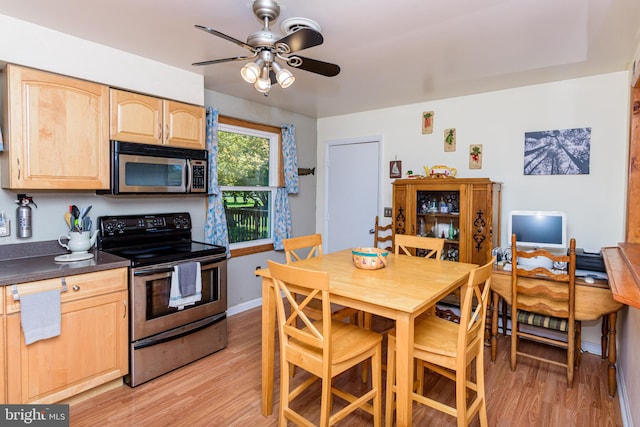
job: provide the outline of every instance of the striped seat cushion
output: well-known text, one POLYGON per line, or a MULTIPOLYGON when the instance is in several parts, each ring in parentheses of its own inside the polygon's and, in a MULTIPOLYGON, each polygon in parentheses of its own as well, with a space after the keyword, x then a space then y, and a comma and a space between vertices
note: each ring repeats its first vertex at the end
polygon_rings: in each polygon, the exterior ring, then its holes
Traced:
POLYGON ((521 310, 518 310, 517 315, 517 322, 534 326, 557 330, 563 332, 568 332, 568 319, 563 318, 559 318, 537 314, 521 310))

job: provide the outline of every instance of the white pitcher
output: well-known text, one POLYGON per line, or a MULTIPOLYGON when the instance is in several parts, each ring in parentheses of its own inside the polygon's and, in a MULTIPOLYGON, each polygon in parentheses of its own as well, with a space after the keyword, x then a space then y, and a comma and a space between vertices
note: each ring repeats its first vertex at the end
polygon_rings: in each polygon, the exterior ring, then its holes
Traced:
POLYGON ((98 230, 96 230, 92 237, 90 232, 69 232, 68 234, 64 234, 60 235, 58 239, 58 243, 63 247, 73 253, 87 253, 90 248, 95 244, 97 238, 98 230), (62 240, 67 240, 66 245, 62 240))

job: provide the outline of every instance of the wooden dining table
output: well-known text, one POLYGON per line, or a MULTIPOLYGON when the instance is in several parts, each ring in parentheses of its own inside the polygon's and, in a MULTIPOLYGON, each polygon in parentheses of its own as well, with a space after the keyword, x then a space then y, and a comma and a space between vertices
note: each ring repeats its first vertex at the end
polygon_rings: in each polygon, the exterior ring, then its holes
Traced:
MULTIPOLYGON (((342 306, 350 307, 394 320, 396 331, 396 371, 397 375, 396 422, 398 426, 411 426, 411 392, 413 373, 413 353, 414 319, 466 282, 470 271, 478 265, 402 255, 388 254, 386 267, 378 270, 357 269, 353 264, 351 250, 347 249, 296 262, 296 267, 329 272, 331 301, 342 306)), ((262 415, 271 415, 273 410, 275 331, 276 320, 274 287, 268 269, 260 269, 255 273, 262 277, 262 415)))

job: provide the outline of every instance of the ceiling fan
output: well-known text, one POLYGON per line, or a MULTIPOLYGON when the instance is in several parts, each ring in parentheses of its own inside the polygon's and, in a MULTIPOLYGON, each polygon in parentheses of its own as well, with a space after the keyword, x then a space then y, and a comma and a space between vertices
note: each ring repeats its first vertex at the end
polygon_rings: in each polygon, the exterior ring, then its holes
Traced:
POLYGON ((194 67, 234 61, 252 60, 241 68, 241 74, 244 80, 253 84, 256 90, 267 95, 272 85, 278 83, 283 88, 289 87, 296 79, 291 72, 275 60, 278 59, 289 66, 329 77, 336 76, 340 71, 340 67, 335 64, 300 56, 296 52, 323 44, 323 37, 316 22, 302 18, 292 18, 290 25, 286 26, 287 34, 282 36, 270 31, 269 24, 277 19, 280 13, 280 6, 273 0, 255 0, 252 9, 257 18, 264 23, 263 29, 248 35, 246 43, 211 28, 199 25, 194 26, 199 29, 248 49, 251 55, 225 58, 193 63, 194 67))

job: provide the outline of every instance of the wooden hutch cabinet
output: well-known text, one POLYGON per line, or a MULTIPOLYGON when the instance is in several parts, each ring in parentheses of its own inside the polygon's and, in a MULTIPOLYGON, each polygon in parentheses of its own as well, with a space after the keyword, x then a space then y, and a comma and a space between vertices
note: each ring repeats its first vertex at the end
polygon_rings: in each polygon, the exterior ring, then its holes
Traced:
POLYGON ((394 234, 407 234, 446 238, 443 256, 446 259, 483 265, 491 259, 492 248, 499 246, 500 234, 501 183, 493 182, 487 178, 448 178, 422 178, 400 179, 393 182, 393 212, 394 234))

